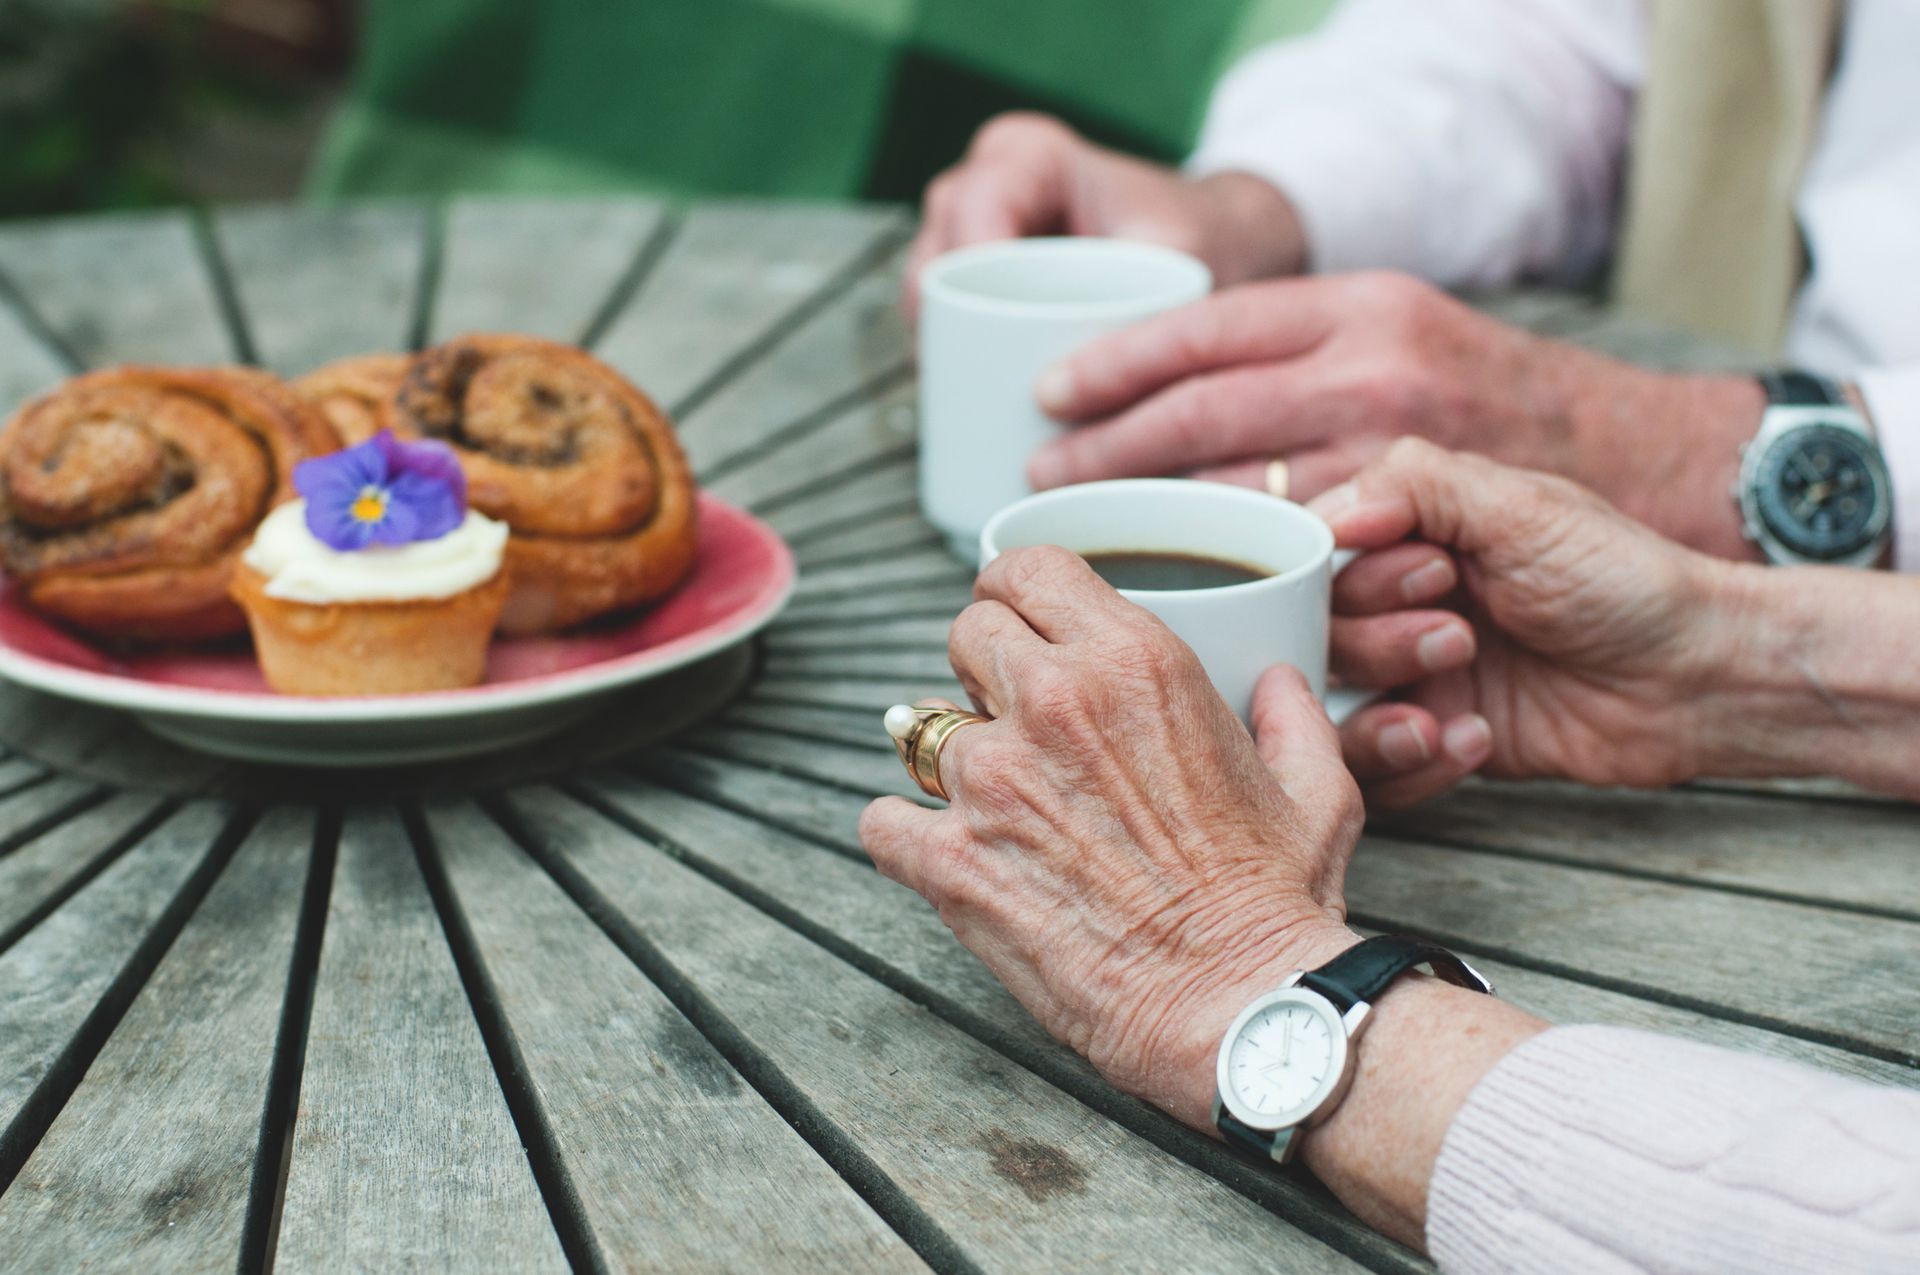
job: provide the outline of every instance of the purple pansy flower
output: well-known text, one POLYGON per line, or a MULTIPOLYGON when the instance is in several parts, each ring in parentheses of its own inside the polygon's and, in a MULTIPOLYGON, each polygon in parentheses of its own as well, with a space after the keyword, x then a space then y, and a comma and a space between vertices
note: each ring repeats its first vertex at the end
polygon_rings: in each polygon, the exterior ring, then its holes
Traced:
POLYGON ((402 443, 385 429, 369 441, 337 453, 299 463, 292 472, 295 489, 307 500, 306 521, 309 529, 321 542, 338 551, 360 550, 371 544, 394 546, 440 538, 462 525, 466 510, 466 478, 450 448, 437 442, 402 443))

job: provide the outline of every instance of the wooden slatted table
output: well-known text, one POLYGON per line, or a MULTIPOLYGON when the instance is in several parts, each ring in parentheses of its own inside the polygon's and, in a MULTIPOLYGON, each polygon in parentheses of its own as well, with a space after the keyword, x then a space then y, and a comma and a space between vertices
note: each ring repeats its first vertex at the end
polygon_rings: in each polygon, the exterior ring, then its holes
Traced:
MULTIPOLYGON (((648 744, 601 723, 514 756, 459 767, 345 778, 214 762, 158 743, 125 719, 7 687, 0 695, 0 1261, 5 1270, 751 1270, 1415 1270, 1425 1263, 1360 1227, 1308 1179, 1249 1163, 1116 1092, 1039 1030, 916 898, 873 872, 854 838, 857 813, 874 793, 911 792, 877 723, 887 703, 953 689, 943 642, 970 582, 915 511, 911 349, 893 303, 910 221, 897 209, 589 202, 465 201, 80 219, 0 227, 0 405, 108 361, 250 361, 293 374, 335 357, 482 329, 520 330, 586 344, 670 405, 707 486, 777 525, 804 567, 796 601, 756 650, 705 671, 745 686, 726 707, 648 744)), ((1911 1086, 1920 1038, 1910 993, 1920 962, 1920 862, 1908 809, 1819 787, 1620 794, 1483 785, 1372 827, 1350 878, 1359 923, 1428 931, 1478 959, 1510 997, 1551 1017, 1637 1024, 1911 1086)), ((1571 295, 1527 294, 1487 300, 1513 320, 1655 363, 1737 365, 1740 357, 1624 322, 1571 295)))

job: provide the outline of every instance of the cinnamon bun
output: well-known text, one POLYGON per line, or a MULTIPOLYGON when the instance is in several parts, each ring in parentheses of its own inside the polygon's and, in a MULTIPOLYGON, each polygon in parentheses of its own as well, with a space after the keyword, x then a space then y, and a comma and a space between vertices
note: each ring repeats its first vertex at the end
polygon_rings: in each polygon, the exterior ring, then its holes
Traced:
POLYGON ((512 532, 506 552, 512 591, 501 621, 502 631, 517 635, 550 632, 658 598, 679 583, 691 569, 697 548, 697 500, 692 472, 667 418, 654 403, 612 368, 576 348, 523 336, 473 334, 427 349, 411 359, 378 420, 399 437, 438 439, 454 447, 467 476, 471 507, 508 524, 512 532))
POLYGON ((30 604, 84 630, 105 636, 161 640, 196 640, 238 633, 245 621, 227 591, 236 561, 269 509, 290 497, 293 465, 338 446, 330 428, 309 403, 267 373, 241 368, 187 369, 129 366, 84 375, 23 407, 0 435, 0 562, 30 604))

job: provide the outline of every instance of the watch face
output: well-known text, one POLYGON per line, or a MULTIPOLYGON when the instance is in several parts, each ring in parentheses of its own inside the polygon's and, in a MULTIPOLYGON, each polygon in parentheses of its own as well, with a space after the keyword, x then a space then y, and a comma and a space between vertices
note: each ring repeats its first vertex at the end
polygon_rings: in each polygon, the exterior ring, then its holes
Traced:
POLYGON ((1839 426, 1813 424, 1784 432, 1763 455, 1754 481, 1758 511, 1767 529, 1794 555, 1825 562, 1850 557, 1871 545, 1885 529, 1892 495, 1886 469, 1874 444, 1856 432, 1839 426))
POLYGON ((1260 1128, 1279 1128, 1294 1124, 1312 1114, 1339 1079, 1345 1062, 1346 1035, 1333 1006, 1314 993, 1278 993, 1251 1008, 1228 1044, 1220 1064, 1222 1096, 1237 1117, 1260 1128))

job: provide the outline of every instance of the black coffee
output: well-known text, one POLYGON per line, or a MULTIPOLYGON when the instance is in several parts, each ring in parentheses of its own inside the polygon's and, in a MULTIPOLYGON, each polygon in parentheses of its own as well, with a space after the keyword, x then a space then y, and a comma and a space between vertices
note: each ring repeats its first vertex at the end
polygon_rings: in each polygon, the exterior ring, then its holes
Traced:
POLYGON ((1094 551, 1082 555, 1100 577, 1117 588, 1148 591, 1207 589, 1242 584, 1269 577, 1272 572, 1234 561, 1207 556, 1172 552, 1140 551, 1094 551))

